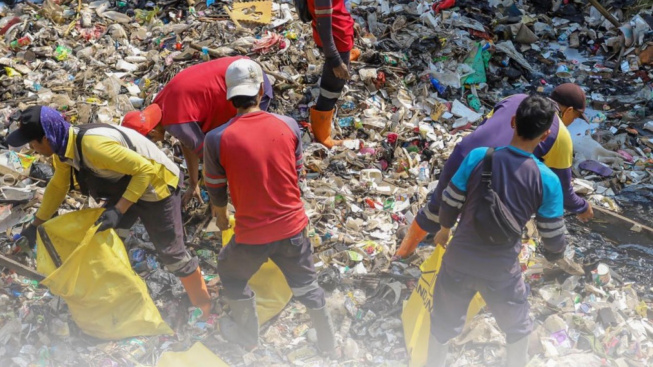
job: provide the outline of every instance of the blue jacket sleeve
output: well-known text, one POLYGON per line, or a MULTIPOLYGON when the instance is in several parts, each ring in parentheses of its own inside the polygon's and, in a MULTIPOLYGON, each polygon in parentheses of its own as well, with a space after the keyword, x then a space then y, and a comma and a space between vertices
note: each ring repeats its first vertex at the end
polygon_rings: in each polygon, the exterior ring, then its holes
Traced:
POLYGON ((536 217, 537 227, 541 237, 544 247, 551 252, 559 253, 565 250, 566 244, 565 236, 566 228, 564 220, 563 194, 559 179, 550 169, 540 162, 538 162, 541 174, 543 189, 542 203, 537 212, 536 217))
POLYGON ((450 228, 455 224, 464 204, 466 200, 467 188, 467 184, 470 176, 473 171, 483 159, 488 148, 478 148, 471 151, 463 161, 460 167, 455 174, 447 187, 442 194, 442 200, 439 213, 440 222, 443 227, 450 228))

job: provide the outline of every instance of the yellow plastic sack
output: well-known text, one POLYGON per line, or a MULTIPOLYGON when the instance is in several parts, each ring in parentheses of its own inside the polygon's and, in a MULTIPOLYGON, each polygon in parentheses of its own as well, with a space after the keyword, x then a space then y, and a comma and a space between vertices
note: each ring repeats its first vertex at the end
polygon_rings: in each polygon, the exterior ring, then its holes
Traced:
MULTIPOLYGON (((276 264, 272 261, 268 259, 250 279, 248 283, 250 287, 254 292, 256 296, 256 307, 260 325, 270 320, 283 310, 292 297, 292 292, 283 274, 276 264)), ((222 232, 222 240, 223 246, 226 246, 234 235, 235 219, 232 215, 230 219, 231 228, 222 232)))
POLYGON ((200 342, 196 342, 188 351, 182 352, 164 352, 159 359, 155 367, 226 367, 230 366, 221 359, 200 342))
POLYGON ((41 282, 53 293, 66 301, 73 319, 86 334, 102 339, 111 340, 137 336, 144 336, 174 333, 164 321, 149 295, 145 282, 132 269, 123 243, 113 230, 96 233, 98 227, 93 225, 104 209, 90 209, 70 213, 54 218, 42 225, 61 259, 62 265, 56 268, 39 235, 37 239, 37 270, 48 277, 41 282))
MULTIPOLYGON (((416 287, 411 295, 404 305, 402 316, 402 320, 406 345, 410 360, 409 367, 422 367, 426 365, 430 335, 430 316, 433 305, 433 292, 438 273, 440 269, 445 249, 441 246, 437 246, 432 254, 420 267, 422 274, 416 287)), ((484 300, 478 292, 469 304, 467 315, 467 322, 476 315, 485 304, 484 300)))

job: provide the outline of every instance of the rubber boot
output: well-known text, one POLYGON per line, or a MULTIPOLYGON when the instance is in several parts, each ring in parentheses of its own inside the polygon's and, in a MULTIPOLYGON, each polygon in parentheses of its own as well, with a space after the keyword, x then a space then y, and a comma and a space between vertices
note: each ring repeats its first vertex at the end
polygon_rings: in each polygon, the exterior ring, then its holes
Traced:
POLYGON ((529 343, 529 339, 528 335, 515 342, 507 345, 507 367, 525 367, 529 360, 528 349, 529 343))
POLYGON ((317 344, 321 352, 326 353, 332 353, 335 349, 335 338, 334 329, 331 317, 325 305, 322 308, 314 309, 307 308, 310 317, 313 325, 316 331, 318 341, 317 344))
POLYGON ((399 249, 396 252, 395 256, 400 258, 404 258, 408 256, 414 252, 420 242, 426 237, 428 233, 421 228, 415 219, 411 224, 404 239, 403 239, 399 249))
POLYGON ((335 145, 342 145, 342 141, 332 139, 331 137, 332 121, 334 110, 326 111, 319 111, 312 108, 310 110, 310 117, 312 130, 316 141, 328 148, 331 148, 335 145))
POLYGON ((253 349, 258 345, 259 331, 258 315, 256 310, 255 295, 248 299, 236 300, 225 298, 225 301, 230 308, 230 315, 220 319, 220 330, 224 337, 229 341, 240 345, 247 349, 253 349))
POLYGON ((443 344, 438 341, 431 333, 430 335, 428 353, 427 362, 426 366, 431 367, 444 367, 446 360, 448 352, 448 344, 443 344))
POLYGON ((196 270, 191 274, 185 277, 179 277, 186 291, 193 306, 200 308, 203 311, 202 320, 208 319, 211 311, 211 305, 212 307, 210 296, 208 292, 206 284, 202 276, 200 267, 198 266, 196 270))

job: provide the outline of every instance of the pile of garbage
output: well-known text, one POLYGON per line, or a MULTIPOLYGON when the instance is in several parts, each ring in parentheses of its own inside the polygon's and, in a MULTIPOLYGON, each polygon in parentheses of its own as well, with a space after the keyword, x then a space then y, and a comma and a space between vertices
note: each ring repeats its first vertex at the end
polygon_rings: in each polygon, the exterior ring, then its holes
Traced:
MULTIPOLYGON (((8 118, 17 110, 35 104, 51 105, 73 123, 119 123, 126 112, 148 105, 156 94, 181 69, 212 58, 241 54, 257 60, 269 76, 276 92, 270 111, 292 116, 302 124, 306 178, 301 182, 321 286, 329 292, 328 303, 336 323, 340 348, 337 356, 321 356, 313 346, 315 335, 302 305, 293 301, 261 330, 262 346, 249 352, 224 341, 215 330, 215 318, 203 323, 188 316, 188 303, 179 280, 158 265, 145 230, 138 225, 123 236, 134 270, 142 275, 164 319, 177 333, 173 336, 141 337, 107 343, 86 336, 69 317, 65 303, 25 275, 5 270, 0 276, 0 366, 120 366, 155 365, 163 352, 186 350, 199 340, 230 365, 278 365, 401 366, 409 364, 401 317, 403 304, 420 278, 419 266, 434 249, 427 242, 404 263, 390 260, 418 210, 427 199, 446 160, 456 143, 475 128, 501 98, 518 93, 549 93, 556 85, 570 81, 582 86, 588 97, 588 122, 578 120, 569 127, 574 141, 575 188, 599 208, 620 212, 637 223, 626 226, 638 242, 623 242, 626 237, 605 239, 610 232, 571 222, 568 259, 585 267, 573 275, 545 262, 528 243, 523 250, 524 273, 532 288, 532 314, 538 325, 531 337, 532 366, 643 365, 653 364, 652 287, 650 276, 653 254, 648 227, 653 226, 652 174, 653 170, 653 41, 651 5, 620 0, 606 2, 607 14, 582 2, 474 0, 397 2, 364 0, 346 1, 356 23, 356 46, 363 52, 352 64, 353 75, 338 103, 335 134, 347 139, 344 146, 329 150, 313 142, 307 123, 309 109, 319 93, 318 81, 322 62, 309 25, 298 20, 292 2, 107 1, 79 2, 49 0, 0 6, 0 121, 6 122, 3 134, 15 128, 8 118)), ((2 181, 0 205, 0 252, 28 268, 35 269, 34 253, 15 240, 22 224, 31 220, 53 168, 26 148, 20 151, 0 151, 2 181)), ((501 365, 505 340, 490 315, 484 311, 473 319, 463 334, 452 343, 451 366, 501 365)), ((215 265, 222 238, 208 223, 206 206, 197 206, 185 214, 188 244, 199 257, 212 295, 220 291, 215 265)), ((59 214, 95 204, 72 192, 59 214)), ((162 147, 183 166, 178 142, 172 141, 162 147)))

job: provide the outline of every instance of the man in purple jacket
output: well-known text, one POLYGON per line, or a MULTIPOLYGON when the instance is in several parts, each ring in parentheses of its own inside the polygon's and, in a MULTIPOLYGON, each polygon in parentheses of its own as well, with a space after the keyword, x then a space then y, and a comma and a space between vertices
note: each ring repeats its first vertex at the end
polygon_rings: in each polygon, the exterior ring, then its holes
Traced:
MULTIPOLYGON (((481 125, 474 132, 467 136, 457 145, 444 166, 437 185, 428 204, 421 209, 416 217, 395 256, 401 258, 409 256, 428 233, 436 233, 440 228, 439 214, 443 192, 467 155, 473 150, 480 147, 494 147, 505 146, 510 143, 514 131, 511 127, 511 120, 520 105, 529 95, 519 94, 509 97, 499 102, 481 125)), ((567 83, 556 87, 549 98, 557 103, 558 112, 554 117, 550 128, 551 132, 546 139, 539 143, 533 154, 555 173, 561 181, 565 210, 577 214, 580 220, 587 221, 593 218, 593 211, 590 203, 574 193, 572 182, 573 144, 567 127, 577 118, 585 118, 584 111, 586 106, 585 93, 577 84, 567 83)))

